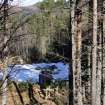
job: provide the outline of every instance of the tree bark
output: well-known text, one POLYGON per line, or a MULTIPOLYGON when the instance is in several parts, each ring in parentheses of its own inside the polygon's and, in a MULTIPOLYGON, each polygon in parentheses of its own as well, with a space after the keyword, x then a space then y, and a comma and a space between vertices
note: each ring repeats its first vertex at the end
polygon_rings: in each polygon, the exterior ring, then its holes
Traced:
POLYGON ((7 74, 7 70, 4 70, 3 80, 4 82, 2 86, 2 105, 7 105, 7 79, 6 78, 7 74))
POLYGON ((73 80, 73 105, 75 105, 75 104, 77 100, 76 97, 77 99, 76 94, 75 81, 75 76, 76 68, 75 67, 76 63, 75 65, 76 61, 75 63, 76 56, 75 58, 76 54, 75 56, 76 51, 75 38, 75 12, 76 0, 70 0, 71 9, 70 13, 71 11, 70 15, 71 13, 71 24, 70 22, 71 26, 71 30, 72 40, 72 66, 73 80))
POLYGON ((13 83, 14 85, 18 94, 22 105, 24 105, 24 103, 23 98, 19 89, 16 83, 14 81, 13 83))
MULTIPOLYGON (((105 40, 105 24, 104 26, 105 22, 105 15, 103 13, 103 29, 102 42, 102 105, 105 105, 105 48, 104 44, 105 40)), ((105 0, 103 0, 103 6, 105 6, 105 0)), ((104 8, 103 12, 105 10, 104 8)))
POLYGON ((77 33, 75 37, 76 37, 76 49, 77 51, 76 51, 76 65, 75 66, 76 66, 76 72, 77 72, 77 80, 76 80, 76 85, 77 85, 77 92, 78 92, 78 95, 77 96, 78 96, 78 105, 83 105, 83 103, 82 103, 82 85, 81 85, 82 80, 81 80, 81 42, 82 42, 81 37, 82 37, 82 30, 81 30, 81 25, 83 25, 81 24, 81 17, 83 17, 81 16, 81 12, 83 12, 80 10, 79 11, 77 10, 77 13, 79 13, 79 15, 77 15, 77 20, 76 23, 77 23, 77 33), (79 12, 80 12, 80 13, 79 12))
POLYGON ((96 105, 96 68, 97 62, 96 64, 97 60, 97 0, 93 0, 93 39, 92 52, 92 105, 96 105))
MULTIPOLYGON (((7 32, 7 25, 8 11, 8 0, 4 0, 3 3, 3 7, 2 6, 1 11, 3 9, 3 25, 2 23, 3 29, 3 33, 4 39, 3 46, 5 42, 8 38, 7 35, 8 30, 7 32)), ((2 86, 3 91, 2 100, 2 105, 7 105, 7 77, 6 79, 7 75, 7 70, 5 67, 4 71, 4 75, 3 80, 4 82, 2 86)), ((0 53, 1 51, 1 59, 4 60, 4 50, 7 51, 7 47, 2 51, 1 49, 0 53)))
POLYGON ((101 28, 99 31, 99 39, 98 43, 99 43, 97 47, 98 47, 97 52, 97 57, 98 55, 97 60, 97 67, 98 65, 97 70, 97 75, 96 78, 97 76, 96 81, 96 99, 97 97, 96 101, 96 105, 101 105, 101 79, 102 65, 102 46, 101 41, 102 39, 101 34, 100 30, 101 32, 101 28))
POLYGON ((78 11, 75 12, 76 6, 76 0, 71 0, 71 4, 72 2, 71 7, 71 26, 72 42, 72 63, 73 79, 73 99, 74 97, 73 101, 73 105, 83 105, 82 100, 82 93, 81 78, 81 13, 80 11, 82 10, 78 11), (76 19, 75 21, 75 13, 77 13, 76 16, 77 21, 76 19), (78 27, 75 27, 76 26, 78 27))

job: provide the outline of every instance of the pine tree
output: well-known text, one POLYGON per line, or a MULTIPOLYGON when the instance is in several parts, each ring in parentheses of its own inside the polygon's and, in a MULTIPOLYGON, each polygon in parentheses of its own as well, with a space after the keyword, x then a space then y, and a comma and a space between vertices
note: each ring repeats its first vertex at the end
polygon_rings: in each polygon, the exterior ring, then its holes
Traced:
POLYGON ((97 63, 96 64, 97 60, 97 0, 93 0, 93 39, 92 52, 92 105, 96 105, 96 69, 97 65, 96 67, 97 63))
POLYGON ((77 8, 76 7, 78 3, 76 3, 78 2, 74 0, 70 2, 72 3, 71 7, 71 26, 72 42, 72 62, 73 78, 73 93, 74 101, 74 105, 83 105, 82 100, 82 93, 81 78, 81 34, 82 36, 81 31, 81 17, 82 13, 81 15, 82 12, 80 8, 79 9, 77 8))

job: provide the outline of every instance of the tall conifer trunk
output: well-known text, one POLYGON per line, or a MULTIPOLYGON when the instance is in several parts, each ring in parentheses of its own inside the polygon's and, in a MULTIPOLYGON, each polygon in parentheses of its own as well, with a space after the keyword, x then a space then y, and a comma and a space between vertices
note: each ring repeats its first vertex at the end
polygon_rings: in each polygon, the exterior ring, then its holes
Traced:
POLYGON ((92 52, 92 105, 96 105, 96 66, 97 62, 96 64, 97 60, 97 0, 93 0, 93 39, 92 52))
MULTIPOLYGON (((102 91, 101 89, 102 93, 102 105, 105 105, 105 48, 104 44, 105 40, 105 14, 103 14, 103 22, 102 26, 103 24, 103 29, 102 42, 102 91)), ((105 0, 103 0, 103 7, 105 6, 105 0)), ((103 8, 103 12, 105 9, 103 8)))
POLYGON ((96 91, 97 89, 96 93, 96 97, 97 97, 96 101, 96 105, 101 105, 101 97, 102 99, 101 94, 102 90, 101 92, 102 86, 102 59, 103 59, 102 55, 102 51, 103 47, 102 49, 103 44, 102 46, 103 34, 103 19, 102 18, 103 14, 102 10, 103 12, 103 0, 99 0, 101 1, 98 1, 98 12, 100 12, 100 16, 98 18, 98 25, 99 29, 98 27, 98 33, 97 38, 98 36, 97 40, 98 38, 97 42, 98 40, 97 45, 97 71, 96 86, 96 91))
POLYGON ((74 105, 83 105, 82 100, 82 93, 81 78, 81 9, 76 9, 76 7, 78 3, 77 2, 79 1, 72 0, 71 11, 71 26, 72 42, 72 62, 73 78, 73 93, 74 101, 74 105))
POLYGON ((76 54, 76 50, 75 39, 75 12, 76 0, 70 0, 70 4, 71 8, 70 11, 71 9, 70 13, 71 11, 70 15, 71 13, 71 24, 70 22, 71 26, 71 30, 72 40, 72 66, 73 80, 73 105, 75 105, 75 104, 77 100, 76 97, 77 99, 76 94, 75 81, 75 75, 76 69, 75 64, 76 66, 75 62, 76 63, 75 61, 76 57, 75 52, 76 54))

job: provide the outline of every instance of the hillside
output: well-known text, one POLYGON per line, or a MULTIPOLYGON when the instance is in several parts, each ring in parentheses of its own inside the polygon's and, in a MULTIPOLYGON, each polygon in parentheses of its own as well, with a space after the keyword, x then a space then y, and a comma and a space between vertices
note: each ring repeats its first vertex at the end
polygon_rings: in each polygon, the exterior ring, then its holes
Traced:
MULTIPOLYGON (((18 55, 20 53, 25 53, 21 55, 28 57, 27 55, 30 51, 29 50, 37 51, 36 54, 38 51, 40 56, 42 56, 38 59, 42 59, 43 56, 46 56, 47 52, 49 57, 49 53, 56 58, 57 54, 62 60, 64 55, 66 57, 63 59, 69 59, 68 54, 70 53, 69 50, 66 52, 63 51, 66 49, 68 49, 70 44, 69 42, 70 38, 68 30, 68 19, 69 17, 68 10, 63 9, 63 7, 61 6, 52 8, 51 12, 42 10, 41 9, 39 6, 35 5, 28 7, 13 7, 11 11, 14 12, 18 12, 11 17, 13 17, 12 21, 14 22, 12 23, 16 22, 16 24, 23 21, 23 22, 27 20, 28 18, 28 22, 26 22, 23 26, 18 29, 17 30, 15 35, 14 33, 14 37, 17 33, 17 36, 21 36, 19 34, 23 33, 26 34, 21 37, 20 38, 19 43, 18 41, 16 42, 17 44, 15 45, 19 46, 21 51, 19 51, 17 51, 18 55), (22 52, 24 50, 23 48, 28 51, 22 52), (55 43, 58 43, 58 46, 55 45, 55 43), (59 49, 60 48, 63 50, 59 51, 59 49), (55 48, 50 48, 53 46, 55 48), (22 38, 22 43, 21 41, 22 38), (29 43, 26 42, 28 41, 29 43), (61 30, 61 34, 60 32, 61 30), (65 49, 64 48, 65 46, 65 49), (52 55, 53 54, 55 55, 52 55)), ((12 43, 10 47, 14 47, 12 45, 12 43)), ((13 48, 9 49, 12 50, 13 48)), ((16 49, 18 50, 18 48, 16 49)))

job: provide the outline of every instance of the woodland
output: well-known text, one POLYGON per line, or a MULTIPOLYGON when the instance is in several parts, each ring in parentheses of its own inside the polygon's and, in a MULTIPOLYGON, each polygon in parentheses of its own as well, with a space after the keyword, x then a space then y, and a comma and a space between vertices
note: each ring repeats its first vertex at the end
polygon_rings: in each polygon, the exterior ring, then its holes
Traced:
POLYGON ((71 23, 70 27, 72 38, 72 77, 73 83, 72 87, 73 91, 73 105, 105 105, 105 71, 104 73, 105 66, 104 68, 105 62, 105 34, 105 1, 103 0, 71 0, 70 5, 70 18, 71 23))
POLYGON ((70 90, 69 87, 69 81, 56 81, 52 82, 50 86, 51 88, 46 89, 46 96, 50 96, 50 98, 46 99, 40 92, 39 84, 38 83, 22 82, 11 80, 9 78, 8 72, 8 68, 9 68, 11 64, 13 68, 11 70, 16 66, 14 65, 23 65, 28 64, 28 66, 34 63, 34 64, 47 63, 52 63, 63 62, 66 66, 66 64, 70 65, 70 74, 74 74, 71 71, 75 69, 73 68, 72 70, 72 63, 74 64, 74 62, 72 62, 72 41, 73 28, 74 22, 72 25, 71 22, 72 18, 73 20, 73 15, 74 5, 75 5, 79 4, 73 1, 65 0, 44 0, 33 5, 24 7, 25 6, 12 5, 13 0, 1 0, 0 3, 0 78, 3 71, 3 79, 0 79, 0 101, 0 105, 66 105, 73 104, 73 82, 72 75, 70 77, 70 90), (71 98, 71 101, 69 101, 69 94, 71 98))

